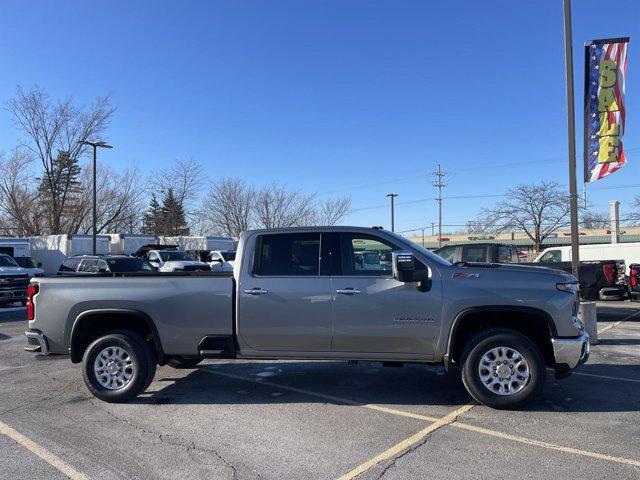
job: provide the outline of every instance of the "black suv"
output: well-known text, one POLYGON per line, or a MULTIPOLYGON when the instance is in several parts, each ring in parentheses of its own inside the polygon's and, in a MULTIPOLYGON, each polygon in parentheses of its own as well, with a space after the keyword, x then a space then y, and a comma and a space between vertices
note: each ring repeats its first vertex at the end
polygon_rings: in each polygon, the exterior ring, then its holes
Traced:
POLYGON ((57 273, 58 275, 81 274, 113 274, 137 272, 152 272, 158 270, 147 261, 141 258, 122 255, 104 256, 83 255, 71 257, 66 260, 61 264, 57 273))

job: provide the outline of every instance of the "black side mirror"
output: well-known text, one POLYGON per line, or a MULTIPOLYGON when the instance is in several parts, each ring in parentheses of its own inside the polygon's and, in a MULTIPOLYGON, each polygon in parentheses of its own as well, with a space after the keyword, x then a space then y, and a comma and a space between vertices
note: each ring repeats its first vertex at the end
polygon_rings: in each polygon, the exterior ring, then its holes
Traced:
POLYGON ((37 264, 37 268, 42 268, 42 264, 43 266, 42 262, 38 262, 37 264))
POLYGON ((419 283, 418 288, 422 291, 428 291, 431 287, 431 278, 428 268, 420 269, 416 270, 416 260, 411 252, 403 251, 399 251, 392 254, 392 272, 393 278, 403 283, 415 282, 419 283))

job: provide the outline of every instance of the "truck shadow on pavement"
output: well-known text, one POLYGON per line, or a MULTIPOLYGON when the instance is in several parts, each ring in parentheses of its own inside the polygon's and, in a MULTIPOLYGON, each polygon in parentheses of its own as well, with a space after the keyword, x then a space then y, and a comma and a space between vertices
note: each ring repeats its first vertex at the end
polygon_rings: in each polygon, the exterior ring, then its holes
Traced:
MULTIPOLYGON (((464 388, 458 375, 445 375, 441 367, 418 365, 407 365, 403 368, 387 368, 371 365, 356 366, 333 362, 264 362, 248 363, 204 365, 184 376, 177 375, 171 368, 159 368, 155 381, 146 393, 135 399, 132 403, 149 404, 250 404, 323 403, 350 405, 374 404, 418 411, 413 407, 424 407, 425 415, 431 415, 429 407, 456 407, 473 401, 464 388)), ((575 375, 563 380, 556 380, 552 372, 548 372, 546 385, 542 396, 523 410, 535 412, 617 412, 640 411, 637 399, 640 394, 640 378, 637 365, 599 364, 578 371, 604 377, 629 378, 633 381, 619 381, 603 378, 575 375)))

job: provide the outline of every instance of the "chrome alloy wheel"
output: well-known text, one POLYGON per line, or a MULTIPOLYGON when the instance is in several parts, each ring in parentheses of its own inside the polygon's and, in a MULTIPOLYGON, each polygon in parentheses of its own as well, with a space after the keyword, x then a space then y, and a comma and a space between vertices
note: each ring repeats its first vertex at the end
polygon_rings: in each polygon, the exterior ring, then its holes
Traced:
POLYGON ((117 390, 125 387, 133 378, 135 369, 135 365, 131 356, 128 351, 118 346, 110 346, 103 349, 97 356, 94 362, 94 371, 96 378, 102 387, 111 390, 117 390))
POLYGON ((490 391, 498 395, 505 396, 513 395, 521 391, 528 383, 530 379, 530 370, 528 362, 522 354, 513 348, 501 346, 490 349, 481 358, 477 372, 484 386, 490 391))

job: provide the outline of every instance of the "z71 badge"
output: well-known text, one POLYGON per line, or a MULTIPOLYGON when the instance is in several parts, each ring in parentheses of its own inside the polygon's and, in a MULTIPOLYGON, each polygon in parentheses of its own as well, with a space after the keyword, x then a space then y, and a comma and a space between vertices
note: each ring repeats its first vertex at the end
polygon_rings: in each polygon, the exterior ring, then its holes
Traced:
POLYGON ((453 279, 470 279, 479 278, 480 274, 478 273, 459 272, 455 272, 451 275, 453 279))

